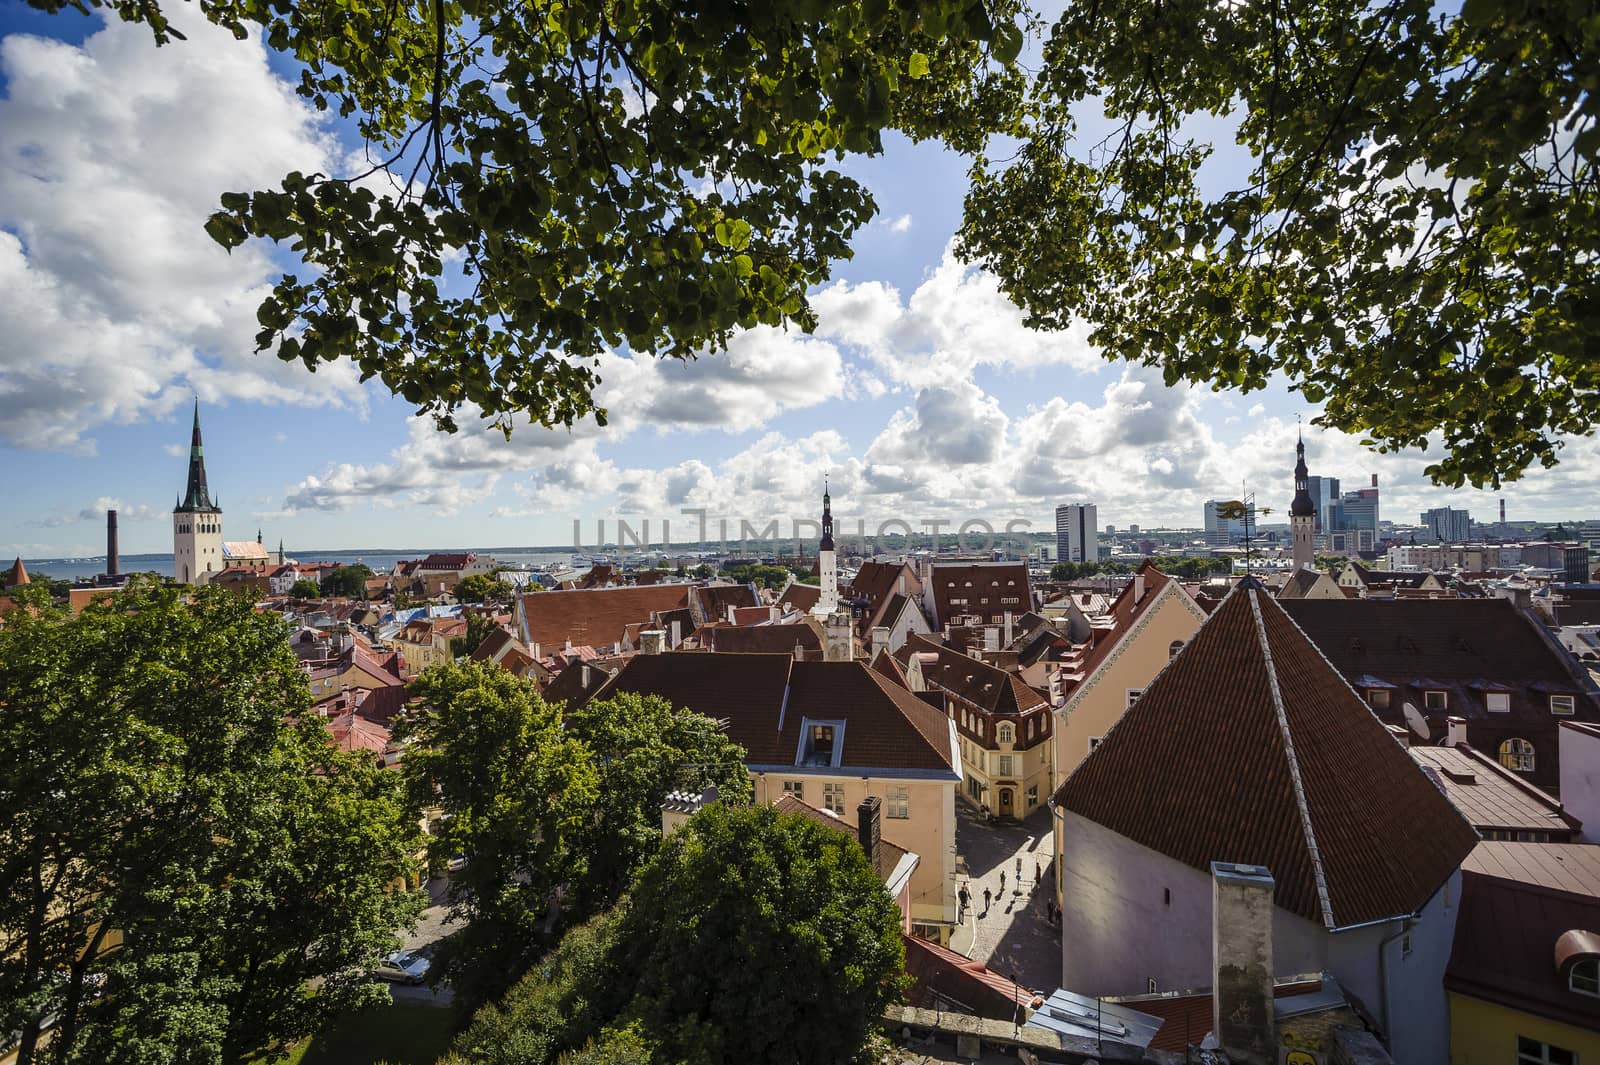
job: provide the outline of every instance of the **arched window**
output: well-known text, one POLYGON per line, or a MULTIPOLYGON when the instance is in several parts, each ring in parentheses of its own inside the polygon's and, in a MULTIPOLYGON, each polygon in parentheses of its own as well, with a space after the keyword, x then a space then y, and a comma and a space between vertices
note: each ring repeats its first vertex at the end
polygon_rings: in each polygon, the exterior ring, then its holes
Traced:
POLYGON ((1501 743, 1499 749, 1499 761, 1506 769, 1523 772, 1532 772, 1535 768, 1535 750, 1530 742, 1521 738, 1510 738, 1501 743))
POLYGON ((1179 640, 1174 640, 1169 646, 1169 660, 1176 657, 1185 644, 1185 641, 1179 640))
POLYGON ((1600 997, 1600 960, 1590 959, 1574 964, 1569 975, 1569 989, 1575 992, 1595 997, 1600 997))
POLYGON ((1001 723, 997 729, 997 741, 1001 743, 1010 743, 1014 742, 1014 731, 1013 726, 1007 723, 1001 723))

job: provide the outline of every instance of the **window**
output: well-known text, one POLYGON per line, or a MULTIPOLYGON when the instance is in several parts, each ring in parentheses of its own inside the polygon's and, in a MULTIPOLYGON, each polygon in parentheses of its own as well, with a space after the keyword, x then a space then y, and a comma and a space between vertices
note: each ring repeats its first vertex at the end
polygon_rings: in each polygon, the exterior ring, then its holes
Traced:
POLYGON ((803 799, 804 795, 803 790, 803 782, 798 780, 786 780, 782 782, 782 790, 785 795, 791 795, 797 799, 803 799))
POLYGON ((1371 708, 1384 709, 1390 707, 1390 693, 1389 689, 1380 688, 1368 689, 1368 701, 1371 708))
POLYGON ((842 815, 845 807, 844 792, 844 787, 843 783, 827 782, 824 785, 824 805, 826 809, 836 814, 842 815))
POLYGON ((1572 715, 1575 710, 1575 697, 1571 695, 1550 695, 1550 710, 1552 714, 1565 715, 1572 715))
POLYGON ((1014 743, 1014 729, 1012 725, 1008 723, 1001 723, 997 728, 997 741, 1001 743, 1014 743))
POLYGON ((1027 734, 1029 740, 1033 739, 1035 735, 1036 725, 1036 719, 1029 719, 1028 723, 1027 734))
POLYGON ((1142 689, 1127 689, 1127 706, 1132 707, 1135 703, 1142 693, 1142 689))
POLYGON ((1575 963, 1569 975, 1569 989, 1578 993, 1600 998, 1600 961, 1591 959, 1575 963))
POLYGON ((1427 691, 1424 693, 1425 707, 1429 711, 1445 710, 1448 706, 1447 692, 1441 691, 1427 691))
POLYGON ((887 818, 896 819, 909 819, 909 788, 905 786, 889 786, 886 794, 885 813, 887 818))
POLYGON ((1487 710, 1491 712, 1509 712, 1509 693, 1501 692, 1488 692, 1486 696, 1487 710))
POLYGON ((998 771, 1000 776, 1011 776, 1013 773, 1013 757, 1010 755, 999 755, 998 760, 999 767, 998 771))
POLYGON ((1186 641, 1176 640, 1169 645, 1169 660, 1176 657, 1183 647, 1186 641))
POLYGON ((1088 740, 1088 745, 1089 753, 1093 753, 1101 743, 1104 737, 1090 737, 1088 740))
POLYGON ((1519 1036, 1517 1040, 1517 1065, 1578 1065, 1578 1057, 1573 1051, 1525 1037, 1519 1036))
POLYGON ((1026 792, 1027 804, 1030 809, 1038 804, 1038 785, 1031 785, 1026 792))
POLYGON ((1499 760, 1501 765, 1510 770, 1524 772, 1533 772, 1535 767, 1535 752, 1532 744, 1521 738, 1510 738, 1501 743, 1499 749, 1499 760))

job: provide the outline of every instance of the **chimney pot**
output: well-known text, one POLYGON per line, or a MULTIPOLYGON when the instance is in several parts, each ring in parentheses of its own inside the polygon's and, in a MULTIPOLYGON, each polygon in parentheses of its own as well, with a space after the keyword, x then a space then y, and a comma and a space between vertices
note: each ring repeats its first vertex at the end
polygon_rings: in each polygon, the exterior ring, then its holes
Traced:
POLYGON ((857 812, 858 826, 858 838, 877 875, 883 878, 883 863, 881 841, 881 799, 874 795, 869 795, 858 805, 857 812))
POLYGON ((1468 744, 1467 731, 1467 723, 1464 718, 1457 716, 1450 716, 1446 718, 1447 731, 1446 744, 1451 747, 1468 744))

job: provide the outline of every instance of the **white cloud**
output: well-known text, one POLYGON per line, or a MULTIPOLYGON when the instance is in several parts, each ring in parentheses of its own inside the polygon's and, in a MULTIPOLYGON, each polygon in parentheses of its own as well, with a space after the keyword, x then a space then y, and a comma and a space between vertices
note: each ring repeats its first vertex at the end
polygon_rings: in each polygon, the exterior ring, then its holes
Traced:
POLYGON ((818 335, 855 347, 894 383, 918 389, 931 382, 967 379, 980 365, 1018 371, 1056 365, 1091 372, 1102 363, 1080 324, 1059 333, 1040 333, 1025 327, 1022 312, 1001 292, 993 275, 959 260, 948 246, 940 263, 905 301, 896 288, 874 280, 851 285, 840 281, 814 294, 812 301, 820 320, 818 335))
POLYGON ((167 512, 143 503, 128 504, 115 497, 100 496, 92 504, 70 514, 59 513, 27 522, 30 526, 50 528, 56 528, 84 522, 104 522, 108 510, 118 510, 119 523, 131 521, 147 521, 167 517, 167 512))
POLYGON ((230 398, 309 404, 359 401, 356 372, 347 366, 326 366, 317 375, 254 352, 255 308, 278 273, 267 248, 253 243, 227 254, 201 228, 221 192, 273 186, 289 169, 326 170, 334 142, 319 129, 316 117, 268 67, 259 41, 238 42, 182 4, 168 14, 190 40, 157 50, 146 28, 113 20, 79 46, 16 34, 0 40, 0 68, 7 90, 0 102, 0 292, 0 336, 0 438, 19 446, 93 451, 93 427, 164 415, 194 391, 212 402, 230 398))
POLYGON ((899 216, 891 220, 885 219, 884 224, 889 231, 895 233, 905 233, 912 227, 912 216, 908 213, 899 216))

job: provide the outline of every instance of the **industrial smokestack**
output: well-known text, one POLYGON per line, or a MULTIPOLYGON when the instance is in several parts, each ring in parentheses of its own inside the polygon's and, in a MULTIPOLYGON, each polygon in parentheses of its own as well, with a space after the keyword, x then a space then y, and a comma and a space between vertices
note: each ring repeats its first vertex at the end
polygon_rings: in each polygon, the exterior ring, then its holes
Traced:
POLYGON ((1499 523, 1503 526, 1506 520, 1505 513, 1505 500, 1502 496, 1499 501, 1499 523))
POLYGON ((108 576, 114 577, 119 575, 118 515, 117 510, 111 508, 107 513, 107 549, 106 572, 108 576))
POLYGON ((1374 473, 1371 476, 1371 487, 1376 488, 1378 487, 1378 475, 1374 473))

